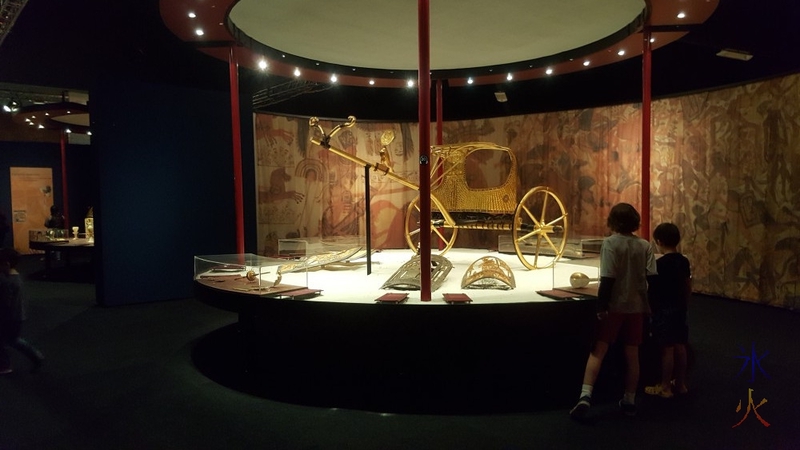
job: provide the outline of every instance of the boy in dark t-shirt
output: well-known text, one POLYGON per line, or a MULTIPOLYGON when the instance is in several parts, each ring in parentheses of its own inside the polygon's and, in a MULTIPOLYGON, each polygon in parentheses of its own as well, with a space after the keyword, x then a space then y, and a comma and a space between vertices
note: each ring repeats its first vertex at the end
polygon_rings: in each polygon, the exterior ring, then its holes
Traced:
POLYGON ((662 223, 654 230, 653 238, 663 256, 657 259, 657 267, 658 275, 650 279, 648 292, 652 313, 652 334, 661 351, 661 384, 645 387, 645 393, 671 399, 675 393, 683 394, 688 391, 686 384, 688 325, 687 320, 688 300, 691 294, 691 273, 689 260, 677 250, 680 239, 680 232, 676 225, 669 223, 662 223))

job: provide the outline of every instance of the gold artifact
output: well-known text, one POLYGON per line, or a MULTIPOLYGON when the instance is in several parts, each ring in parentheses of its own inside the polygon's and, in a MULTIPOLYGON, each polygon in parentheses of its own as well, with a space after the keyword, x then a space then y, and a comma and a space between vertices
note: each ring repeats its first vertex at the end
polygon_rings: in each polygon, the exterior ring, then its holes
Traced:
POLYGON ((512 271, 508 265, 501 259, 491 256, 487 256, 474 261, 469 267, 462 278, 461 289, 494 289, 509 290, 515 288, 515 279, 512 271))
MULTIPOLYGON (((381 289, 417 290, 421 290, 421 257, 415 254, 409 261, 405 263, 382 285, 381 289)), ((431 291, 437 290, 441 285, 452 268, 450 261, 439 255, 431 255, 431 291)))
MULTIPOLYGON (((423 217, 420 197, 415 198, 408 206, 405 217, 405 239, 410 249, 419 254, 422 237, 430 235, 431 253, 444 254, 454 245, 459 229, 511 231, 515 250, 521 262, 529 269, 552 267, 561 257, 568 241, 568 214, 562 202, 548 187, 538 186, 527 191, 521 200, 517 202, 517 162, 514 154, 509 148, 486 142, 470 142, 455 144, 431 146, 430 175, 430 217, 423 217), (488 180, 472 181, 482 171, 471 167, 489 162, 504 169, 508 176, 500 183, 487 188, 488 180), (553 256, 539 259, 540 253, 553 256)), ((349 115, 347 122, 336 125, 327 134, 316 117, 309 118, 309 126, 315 130, 310 141, 358 165, 378 171, 404 186, 419 191, 420 185, 399 175, 392 170, 392 162, 386 147, 393 141, 394 133, 389 130, 381 136, 381 160, 377 163, 369 163, 358 157, 331 145, 331 138, 341 130, 355 126, 356 118, 349 115)), ((428 161, 421 158, 420 165, 427 165, 428 161)))
POLYGON ((361 246, 352 248, 337 252, 319 254, 306 257, 296 261, 279 266, 277 273, 277 278, 273 285, 277 286, 282 279, 282 274, 310 269, 330 264, 348 260, 362 250, 361 246))
POLYGON ((587 286, 590 282, 594 282, 599 281, 599 278, 590 278, 585 274, 581 272, 574 272, 570 277, 570 283, 571 287, 576 288, 583 288, 587 286))

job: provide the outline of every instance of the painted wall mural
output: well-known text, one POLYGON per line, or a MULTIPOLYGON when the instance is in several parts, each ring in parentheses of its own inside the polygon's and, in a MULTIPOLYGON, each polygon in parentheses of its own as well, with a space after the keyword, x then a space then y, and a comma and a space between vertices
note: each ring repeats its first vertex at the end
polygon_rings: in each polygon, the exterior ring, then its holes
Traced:
MULTIPOLYGON (((737 87, 661 100, 652 104, 653 136, 650 173, 651 227, 663 221, 675 222, 683 232, 682 250, 692 262, 695 291, 788 308, 800 307, 800 178, 791 175, 800 168, 800 74, 737 87)), ((641 111, 639 103, 588 109, 443 123, 443 143, 486 141, 509 147, 518 159, 518 199, 534 186, 549 185, 563 201, 570 214, 572 239, 605 236, 607 211, 617 202, 627 202, 641 208, 641 111)), ((365 177, 369 182, 373 248, 406 248, 403 227, 404 213, 417 192, 372 171, 365 175, 364 169, 311 143, 308 119, 261 114, 255 116, 259 254, 277 256, 278 239, 363 236, 365 232, 365 177)), ((393 130, 396 137, 390 147, 394 171, 411 180, 418 180, 417 146, 418 126, 414 123, 360 123, 335 135, 333 145, 370 162, 378 162, 382 131, 393 130)), ((471 230, 460 234, 456 246, 496 249, 499 231, 471 230)), ((487 181, 500 170, 496 161, 487 161, 474 167, 487 181)), ((321 122, 326 131, 336 124, 321 122)))

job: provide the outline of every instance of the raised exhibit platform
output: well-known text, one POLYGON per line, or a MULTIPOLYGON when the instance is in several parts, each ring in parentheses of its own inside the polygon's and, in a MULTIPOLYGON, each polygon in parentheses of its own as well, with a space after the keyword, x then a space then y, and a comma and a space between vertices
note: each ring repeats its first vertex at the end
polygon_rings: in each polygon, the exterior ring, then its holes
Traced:
POLYGON ((196 347, 196 365, 209 377, 232 388, 282 401, 314 405, 392 412, 497 412, 565 405, 572 401, 579 386, 595 320, 593 299, 553 300, 535 292, 569 284, 569 276, 577 270, 595 278, 598 269, 593 259, 563 260, 552 269, 526 270, 516 256, 487 251, 454 249, 444 255, 454 264, 450 274, 428 303, 419 300, 420 291, 408 291, 408 300, 401 304, 378 304, 374 299, 387 292, 379 288, 412 254, 408 251, 384 251, 373 254, 371 275, 363 267, 347 270, 284 274, 284 282, 323 290, 320 296, 303 300, 262 298, 214 290, 197 284, 197 298, 210 304, 239 312, 239 323, 208 336, 196 347), (507 262, 514 272, 517 287, 513 290, 461 290, 461 277, 470 263, 483 256, 495 256, 507 262), (468 304, 446 304, 443 293, 466 293, 474 300, 468 304))

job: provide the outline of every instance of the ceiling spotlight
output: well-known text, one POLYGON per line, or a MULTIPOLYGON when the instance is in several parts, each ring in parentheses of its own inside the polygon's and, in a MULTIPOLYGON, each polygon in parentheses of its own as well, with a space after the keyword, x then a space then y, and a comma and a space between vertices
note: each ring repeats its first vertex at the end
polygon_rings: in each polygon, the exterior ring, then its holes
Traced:
POLYGON ((686 17, 686 16, 685 12, 680 12, 677 14, 677 18, 682 19, 686 17))
POLYGON ((336 74, 332 74, 330 78, 330 80, 332 83, 336 83, 338 79, 337 75, 336 74))
POLYGON ((498 91, 494 94, 497 101, 503 103, 508 101, 508 99, 506 93, 502 91, 498 91))
POLYGON ((509 81, 513 80, 513 77, 512 73, 508 73, 506 79, 509 81))
POLYGON ((547 68, 545 72, 548 75, 552 75, 553 71, 553 69, 551 68, 547 68))
POLYGON ((471 83, 472 85, 474 81, 472 77, 469 77, 467 81, 467 83, 471 85, 471 83))
POLYGON ((264 70, 266 70, 268 67, 268 63, 266 62, 267 61, 263 59, 259 61, 258 64, 259 69, 264 70))
POLYGON ((204 31, 201 29, 199 28, 195 30, 195 34, 198 36, 202 36, 204 35, 204 31))
POLYGON ((718 56, 723 57, 745 61, 749 61, 754 56, 750 53, 745 51, 732 49, 724 49, 715 54, 718 56))
POLYGON ((414 81, 411 79, 410 79, 407 81, 407 85, 409 88, 414 87, 414 81))
POLYGON ((617 53, 619 56, 623 56, 625 55, 625 51, 624 49, 620 49, 617 53))
POLYGON ((583 64, 583 66, 587 66, 587 68, 590 64, 590 61, 586 60, 588 61, 584 61, 583 64))
POLYGON ((12 100, 4 105, 3 107, 3 111, 11 113, 16 112, 19 110, 19 103, 16 101, 12 100))
POLYGON ((193 12, 189 12, 188 15, 189 18, 196 18, 196 14, 193 12))
POLYGON ((300 70, 298 69, 300 68, 295 68, 294 72, 293 73, 295 77, 299 77, 301 74, 300 70))
POLYGON ((63 131, 66 131, 64 132, 68 134, 72 133, 71 129, 69 128, 67 128, 63 131))
POLYGON ((375 84, 375 80, 371 79, 369 81, 369 85, 373 85, 375 84))

